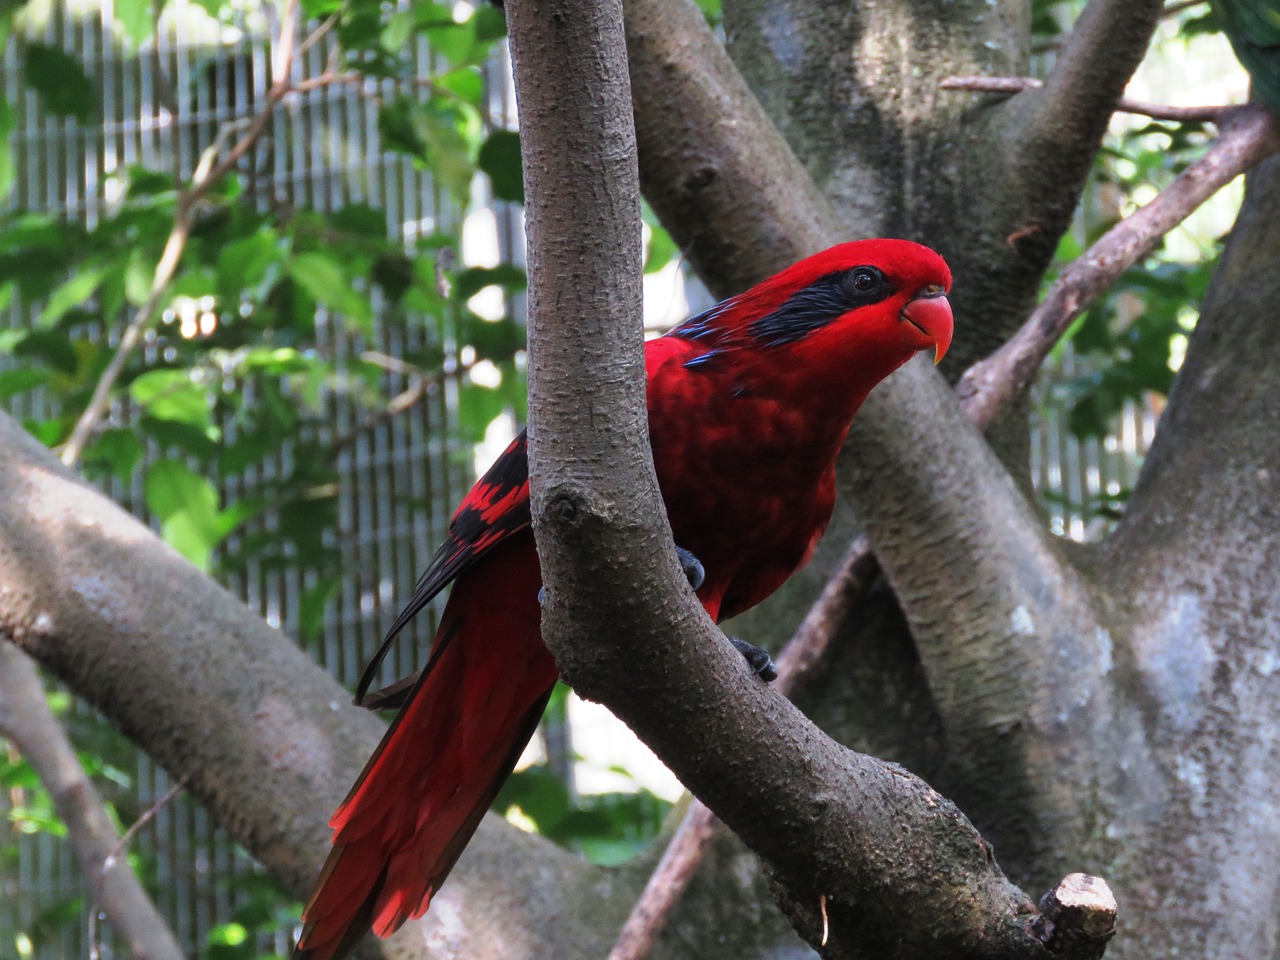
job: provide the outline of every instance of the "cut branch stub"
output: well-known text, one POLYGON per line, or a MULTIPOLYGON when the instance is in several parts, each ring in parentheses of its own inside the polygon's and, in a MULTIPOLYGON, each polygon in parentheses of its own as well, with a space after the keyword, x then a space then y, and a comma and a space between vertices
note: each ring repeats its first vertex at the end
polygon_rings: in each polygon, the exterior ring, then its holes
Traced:
POLYGON ((1043 897, 1040 904, 1040 912, 1028 925, 1029 933, 1044 944, 1051 953, 1074 960, 1097 960, 1103 956, 1107 944, 1116 934, 1117 903, 1108 885, 1100 878, 1078 873, 1069 875, 1043 897))

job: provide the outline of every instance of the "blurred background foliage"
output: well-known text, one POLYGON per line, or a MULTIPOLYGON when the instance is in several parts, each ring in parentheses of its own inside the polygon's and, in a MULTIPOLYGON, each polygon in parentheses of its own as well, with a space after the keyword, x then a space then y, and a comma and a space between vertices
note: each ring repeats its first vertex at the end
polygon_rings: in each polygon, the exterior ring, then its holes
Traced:
MULTIPOLYGON (((424 558, 474 470, 525 416, 520 150, 505 76, 503 16, 489 5, 303 0, 287 75, 263 76, 281 63, 281 7, 252 0, 28 0, 0 0, 0 36, 8 65, 0 113, 0 313, 0 398, 45 445, 65 445, 131 323, 143 338, 128 356, 80 459, 85 473, 152 523, 172 547, 256 603, 262 576, 281 572, 293 587, 265 613, 349 681, 362 653, 326 644, 351 570, 343 530, 379 519, 348 515, 349 465, 389 423, 433 409, 422 442, 443 465, 444 481, 394 494, 401 504, 430 515, 410 540, 424 558), (374 118, 362 150, 407 161, 457 215, 423 217, 417 230, 366 199, 370 190, 312 203, 265 175, 288 150, 340 165, 343 152, 328 141, 291 144, 275 118, 308 93, 333 88, 355 93, 374 118), (133 114, 186 119, 187 141, 163 125, 148 162, 102 163, 96 204, 26 205, 23 181, 37 176, 30 129, 63 135, 138 119, 104 106, 107 84, 139 86, 133 114), (100 40, 120 52, 111 70, 101 51, 64 26, 77 18, 101 23, 100 40), (235 96, 244 109, 224 118, 210 108, 218 93, 247 81, 235 96), (156 267, 175 242, 182 248, 170 278, 156 267), (505 231, 471 213, 496 210, 507 220, 505 231), (232 43, 244 62, 230 71, 222 48, 232 43), (253 141, 234 164, 221 162, 247 137, 253 141), (468 224, 491 225, 478 247, 468 224), (173 52, 185 43, 199 52, 183 61, 173 52)), ((1042 382, 1033 434, 1035 476, 1054 530, 1079 539, 1095 533, 1121 513, 1143 442, 1176 370, 1240 191, 1232 187, 1082 316, 1042 382), (1084 464, 1069 477, 1067 449, 1084 464)), ((634 856, 658 831, 671 806, 671 784, 641 786, 627 760, 585 790, 570 719, 578 709, 563 688, 554 699, 540 753, 501 792, 495 806, 511 820, 608 865, 634 856)), ((41 865, 66 834, 46 793, 15 749, 0 751, 0 960, 83 953, 86 905, 74 886, 22 900, 41 886, 41 865)), ((1118 117, 1058 265, 1068 262, 1201 153, 1212 134, 1199 126, 1118 117)), ((192 951, 217 960, 255 957, 280 946, 299 910, 273 882, 193 829, 188 856, 228 889, 186 929, 192 951)), ((1205 3, 1173 3, 1142 77, 1154 101, 1239 98, 1243 84, 1205 3)), ((50 696, 122 829, 138 818, 159 790, 141 788, 147 763, 98 716, 51 686, 50 696)), ((673 241, 646 210, 648 286, 656 329, 702 295, 684 280, 673 241)), ((1058 41, 1084 2, 1035 0, 1033 72, 1048 70, 1058 41)), ((144 832, 128 853, 139 875, 163 900, 168 856, 144 832)), ((396 573, 396 587, 360 595, 361 607, 392 615, 407 573, 396 573)), ((699 0, 710 22, 719 20, 719 0, 699 0)))

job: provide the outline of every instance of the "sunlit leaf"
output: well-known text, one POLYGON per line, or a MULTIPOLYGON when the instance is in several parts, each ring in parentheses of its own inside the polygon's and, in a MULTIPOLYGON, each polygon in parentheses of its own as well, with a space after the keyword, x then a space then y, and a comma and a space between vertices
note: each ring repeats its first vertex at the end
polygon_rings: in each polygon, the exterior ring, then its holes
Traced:
POLYGON ((367 330, 371 329, 373 318, 372 306, 367 297, 355 290, 340 263, 329 255, 318 252, 298 254, 289 262, 288 269, 293 279, 318 301, 326 303, 367 330))

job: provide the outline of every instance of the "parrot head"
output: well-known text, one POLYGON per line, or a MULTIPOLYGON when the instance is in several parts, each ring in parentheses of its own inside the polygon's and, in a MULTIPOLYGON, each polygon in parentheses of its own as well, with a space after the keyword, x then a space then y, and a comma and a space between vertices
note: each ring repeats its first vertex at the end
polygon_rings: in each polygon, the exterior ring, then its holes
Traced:
POLYGON ((843 352, 848 345, 901 355, 902 361, 919 350, 930 350, 939 363, 952 341, 953 317, 946 295, 951 285, 951 274, 944 260, 930 248, 905 240, 879 239, 843 243, 797 263, 743 296, 756 300, 751 311, 758 317, 747 324, 744 332, 765 345, 794 345, 808 353, 843 352))

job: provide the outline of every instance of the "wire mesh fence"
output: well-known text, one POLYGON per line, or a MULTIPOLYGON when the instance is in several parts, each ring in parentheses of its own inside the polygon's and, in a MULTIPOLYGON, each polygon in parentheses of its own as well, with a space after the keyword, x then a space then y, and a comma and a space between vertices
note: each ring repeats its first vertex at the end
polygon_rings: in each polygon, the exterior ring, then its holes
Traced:
MULTIPOLYGON (((270 7, 247 9, 231 23, 214 23, 196 3, 171 0, 151 41, 131 52, 113 35, 110 1, 78 15, 51 3, 37 38, 80 56, 99 83, 104 120, 96 126, 47 115, 21 82, 19 57, 12 40, 2 54, 4 90, 16 107, 13 206, 94 224, 118 198, 122 173, 133 165, 171 171, 180 183, 190 177, 207 145, 255 112, 271 85, 270 7)), ((408 412, 362 430, 362 412, 348 395, 333 391, 324 398, 330 435, 355 437, 336 456, 338 519, 327 544, 340 552, 347 576, 328 610, 316 655, 342 682, 353 682, 396 613, 396 598, 407 595, 472 476, 471 450, 456 439, 457 374, 441 377, 408 412)), ((347 82, 288 96, 277 109, 267 138, 253 157, 246 194, 263 207, 332 210, 357 201, 386 211, 388 233, 409 243, 436 232, 457 232, 464 214, 410 159, 380 149, 374 88, 347 82)), ((256 867, 195 804, 182 798, 161 808, 136 844, 140 869, 156 890, 159 907, 189 954, 196 955, 211 930, 251 898, 256 867)), ((67 845, 46 832, 19 837, 0 867, 0 956, 87 956, 82 885, 67 845), (39 934, 19 950, 13 946, 19 930, 39 934)), ((1095 502, 1128 488, 1155 426, 1149 411, 1128 411, 1120 435, 1081 444, 1050 403, 1032 439, 1033 469, 1055 531, 1078 540, 1097 532, 1095 502)), ((225 583, 273 625, 291 629, 310 583, 305 574, 250 560, 225 583)), ((346 329, 339 318, 321 311, 317 318, 318 344, 341 364, 372 350, 394 358, 424 347, 412 325, 375 324, 365 337, 346 329)), ((136 752, 120 760, 132 807, 144 810, 172 786, 168 775, 136 752)), ((251 496, 291 470, 289 448, 222 484, 227 500, 251 496)), ((387 675, 407 674, 423 661, 434 618, 427 618, 392 655, 387 675)), ((498 204, 494 241, 507 261, 520 258, 513 210, 498 204)), ((113 482, 106 491, 139 516, 146 516, 140 470, 128 484, 113 482)), ((298 69, 308 76, 322 74, 333 52, 331 37, 323 37, 303 52, 298 69)), ((14 399, 9 411, 20 417, 49 417, 54 400, 36 390, 14 399)), ((499 65, 490 69, 491 109, 497 118, 509 114, 508 89, 499 65)), ((0 319, 0 326, 27 327, 34 311, 14 303, 0 319)), ((411 386, 410 374, 388 370, 382 386, 391 396, 411 386)), ((431 51, 420 40, 413 53, 423 76, 433 70, 431 51)), ((89 327, 79 333, 115 344, 119 331, 89 327)), ((128 424, 133 412, 125 402, 110 412, 115 423, 128 424)), ((456 344, 450 344, 446 364, 457 368, 456 344)))

